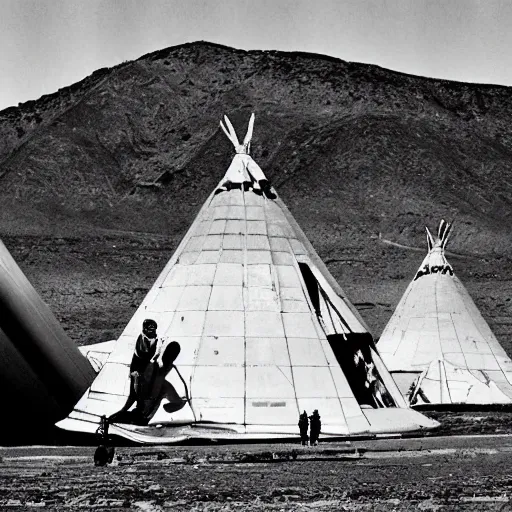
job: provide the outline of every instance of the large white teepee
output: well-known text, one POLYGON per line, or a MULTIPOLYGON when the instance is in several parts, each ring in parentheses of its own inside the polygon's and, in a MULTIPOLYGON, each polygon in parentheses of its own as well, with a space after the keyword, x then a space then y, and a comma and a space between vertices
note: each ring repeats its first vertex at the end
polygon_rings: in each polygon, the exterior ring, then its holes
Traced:
POLYGON ((512 402, 512 363, 492 332, 463 285, 455 275, 451 266, 447 261, 444 253, 451 226, 442 219, 435 242, 427 227, 428 253, 384 330, 378 343, 378 349, 386 365, 403 393, 415 404, 418 397, 424 402, 450 404, 448 403, 487 404, 512 402))
POLYGON ((437 423, 406 407, 405 401, 373 347, 373 341, 359 315, 328 271, 285 206, 278 198, 249 152, 254 118, 252 114, 244 142, 240 145, 230 121, 225 117, 227 127, 221 126, 232 142, 237 152, 219 187, 210 195, 181 243, 122 334, 93 384, 60 427, 76 431, 95 432, 101 415, 110 415, 121 408, 130 390, 129 367, 143 320, 149 317, 158 323, 158 333, 166 342, 177 341, 182 349, 166 379, 174 388, 174 394, 184 398, 182 407, 174 411, 164 399, 146 427, 114 423, 109 431, 139 442, 173 442, 187 437, 230 438, 242 437, 263 438, 298 436, 298 419, 301 412, 319 410, 324 435, 345 435, 407 431, 435 427, 437 423))

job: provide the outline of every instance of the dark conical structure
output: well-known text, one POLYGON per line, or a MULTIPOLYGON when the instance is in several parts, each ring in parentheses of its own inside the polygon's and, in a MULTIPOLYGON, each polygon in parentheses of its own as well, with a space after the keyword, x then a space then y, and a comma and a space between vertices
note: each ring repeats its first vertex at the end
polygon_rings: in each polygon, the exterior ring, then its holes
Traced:
POLYGON ((0 395, 3 410, 10 412, 2 427, 3 434, 21 436, 37 430, 43 430, 68 414, 78 399, 94 379, 95 373, 87 359, 82 355, 75 344, 66 334, 48 307, 42 300, 16 263, 3 243, 0 240, 0 395))

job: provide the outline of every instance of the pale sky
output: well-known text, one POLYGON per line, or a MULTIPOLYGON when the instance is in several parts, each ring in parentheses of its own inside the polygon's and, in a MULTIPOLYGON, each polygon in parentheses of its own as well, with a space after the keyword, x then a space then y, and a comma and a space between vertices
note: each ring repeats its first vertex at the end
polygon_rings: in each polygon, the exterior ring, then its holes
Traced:
POLYGON ((412 74, 472 82, 512 85, 512 1, 504 0, 187 0, 0 0, 0 109, 34 99, 80 80, 97 69, 140 57, 146 53, 187 42, 205 40, 245 49, 270 49, 311 52, 330 55, 349 61, 371 63, 412 74))

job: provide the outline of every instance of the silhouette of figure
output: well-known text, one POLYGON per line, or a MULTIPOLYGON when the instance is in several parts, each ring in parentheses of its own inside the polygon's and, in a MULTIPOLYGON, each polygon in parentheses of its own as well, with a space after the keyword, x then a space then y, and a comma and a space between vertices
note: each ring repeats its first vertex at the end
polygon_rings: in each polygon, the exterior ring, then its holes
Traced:
POLYGON ((355 397, 359 404, 366 404, 373 407, 375 406, 373 397, 369 389, 370 386, 369 375, 371 376, 371 371, 369 374, 367 360, 371 360, 370 355, 358 347, 354 349, 353 361, 346 361, 345 366, 347 369, 346 373, 352 377, 349 381, 355 397))
POLYGON ((321 430, 321 421, 320 416, 318 410, 314 409, 313 414, 309 417, 310 423, 310 445, 317 446, 319 437, 321 430))
POLYGON ((385 387, 373 362, 366 365, 368 374, 368 378, 367 383, 369 391, 370 391, 375 402, 376 407, 379 408, 393 407, 395 405, 393 400, 391 396, 385 387))
POLYGON ((101 439, 101 444, 97 448, 94 455, 94 460, 95 466, 104 466, 108 464, 108 463, 112 463, 115 451, 114 447, 110 445, 110 441, 108 435, 109 424, 106 416, 102 416, 100 422, 97 432, 101 439))
POLYGON ((132 387, 126 402, 122 409, 111 416, 108 421, 112 423, 126 423, 138 425, 147 425, 157 410, 162 400, 166 398, 169 402, 164 405, 164 410, 169 413, 177 411, 190 401, 186 384, 174 363, 181 350, 179 343, 173 341, 166 348, 162 356, 162 366, 153 361, 148 364, 145 371, 139 378, 138 388, 132 387), (185 388, 186 399, 182 399, 171 384, 166 380, 166 376, 174 367, 185 388), (135 409, 131 411, 129 409, 136 403, 135 409))
POLYGON ((140 392, 139 385, 141 376, 145 371, 149 363, 157 360, 160 354, 158 349, 159 341, 157 335, 157 323, 151 319, 144 319, 142 327, 142 333, 138 336, 134 352, 130 366, 131 387, 136 394, 140 392))
POLYGON ((302 445, 307 445, 309 439, 308 434, 309 420, 306 411, 304 411, 299 417, 299 421, 298 423, 302 445))

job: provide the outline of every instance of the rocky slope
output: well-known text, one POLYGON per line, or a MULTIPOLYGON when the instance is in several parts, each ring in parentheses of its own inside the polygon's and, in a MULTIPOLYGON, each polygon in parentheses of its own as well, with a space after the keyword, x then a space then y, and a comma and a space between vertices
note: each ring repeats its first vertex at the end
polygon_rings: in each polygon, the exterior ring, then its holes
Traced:
POLYGON ((450 260, 505 346, 512 348, 511 220, 512 216, 512 99, 511 88, 457 83, 410 76, 378 68, 310 54, 236 50, 208 43, 194 43, 166 49, 97 73, 57 93, 0 112, 0 234, 21 262, 24 269, 80 344, 116 335, 154 279, 230 162, 232 151, 217 122, 227 112, 241 135, 251 111, 256 113, 253 154, 335 276, 360 308, 378 335, 424 255, 424 224, 435 227, 441 216, 457 219, 449 248, 457 254, 450 260), (82 293, 96 278, 103 283, 103 292, 89 295, 82 293), (421 248, 421 252, 389 245, 385 241, 421 248), (73 289, 66 300, 60 291, 73 289))

